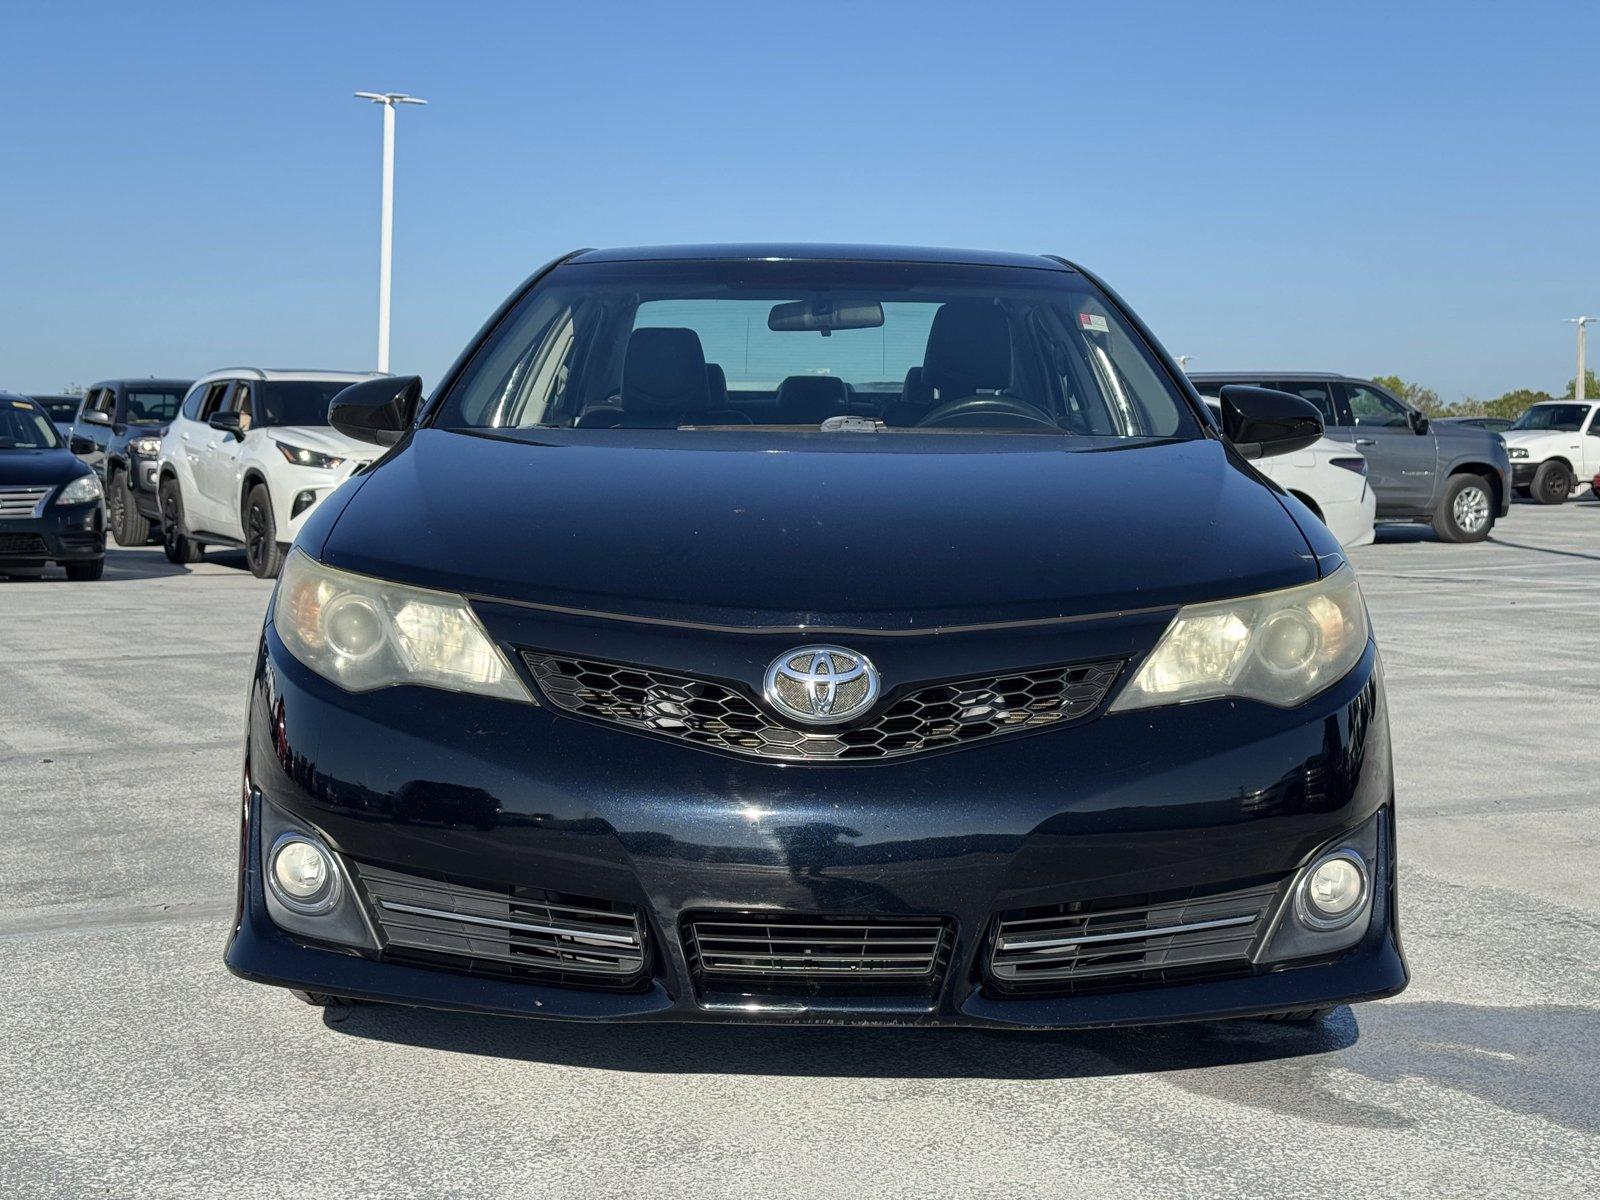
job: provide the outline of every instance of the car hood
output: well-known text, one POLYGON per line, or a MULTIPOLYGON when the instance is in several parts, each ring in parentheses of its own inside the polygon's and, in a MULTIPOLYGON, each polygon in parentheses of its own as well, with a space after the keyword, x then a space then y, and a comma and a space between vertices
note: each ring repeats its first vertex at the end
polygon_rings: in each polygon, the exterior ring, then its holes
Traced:
POLYGON ((1507 431, 1501 435, 1508 446, 1520 446, 1531 450, 1537 447, 1563 447, 1577 444, 1583 434, 1577 431, 1543 430, 1507 431))
POLYGON ((0 449, 0 487, 52 485, 62 483, 87 473, 91 470, 66 448, 42 450, 0 449))
POLYGON ((271 439, 287 443, 294 446, 340 457, 367 460, 375 459, 384 452, 381 448, 349 437, 327 426, 270 426, 263 429, 264 434, 271 439))
POLYGON ((546 444, 424 429, 364 477, 318 551, 331 566, 470 594, 595 611, 744 625, 848 624, 887 629, 1127 611, 1284 587, 1314 579, 1319 569, 1309 546, 1271 488, 1210 439, 1074 453, 1037 437, 554 431, 546 444))

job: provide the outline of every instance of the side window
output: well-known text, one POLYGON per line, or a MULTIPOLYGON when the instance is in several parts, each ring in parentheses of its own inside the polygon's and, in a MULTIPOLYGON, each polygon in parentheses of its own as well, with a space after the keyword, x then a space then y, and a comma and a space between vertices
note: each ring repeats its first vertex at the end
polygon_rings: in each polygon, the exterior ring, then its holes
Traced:
POLYGON ((182 418, 192 421, 200 420, 199 412, 209 392, 209 387, 198 386, 191 389, 184 401, 181 410, 182 418))
POLYGON ((1600 438, 1600 405, 1591 409, 1591 414, 1588 432, 1589 436, 1600 438))
POLYGON ((1325 425, 1337 425, 1339 421, 1334 405, 1331 388, 1328 384, 1318 381, 1288 380, 1262 386, 1273 387, 1311 402, 1321 414, 1325 425))
POLYGON ((1405 407, 1383 393, 1361 384, 1350 383, 1345 385, 1347 400, 1355 424, 1369 426, 1407 427, 1407 411, 1405 407))
POLYGON ((211 415, 221 409, 229 388, 229 384, 226 380, 211 384, 206 390, 205 397, 200 406, 197 419, 202 422, 206 421, 211 415))
POLYGON ((249 383, 241 381, 236 384, 227 405, 228 410, 239 412, 241 419, 241 432, 248 431, 251 425, 253 403, 252 388, 249 383))

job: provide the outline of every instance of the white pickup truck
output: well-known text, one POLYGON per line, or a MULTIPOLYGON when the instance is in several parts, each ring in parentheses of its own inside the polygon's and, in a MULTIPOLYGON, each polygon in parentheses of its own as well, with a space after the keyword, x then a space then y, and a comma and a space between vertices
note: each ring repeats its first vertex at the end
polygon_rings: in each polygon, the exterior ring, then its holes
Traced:
POLYGON ((1580 486, 1600 475, 1600 400, 1557 400, 1532 405, 1503 435, 1511 461, 1513 485, 1519 495, 1528 495, 1542 504, 1561 504, 1580 486))

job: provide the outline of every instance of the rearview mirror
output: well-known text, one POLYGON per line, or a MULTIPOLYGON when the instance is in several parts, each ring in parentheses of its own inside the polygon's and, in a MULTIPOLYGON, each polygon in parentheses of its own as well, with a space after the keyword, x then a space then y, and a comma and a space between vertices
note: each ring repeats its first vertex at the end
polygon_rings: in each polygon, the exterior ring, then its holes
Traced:
POLYGON ((382 446, 392 446, 411 425, 422 396, 421 377, 384 376, 351 385, 337 394, 331 402, 328 415, 329 424, 348 437, 382 446))
POLYGON ((819 331, 825 336, 835 330, 873 328, 881 327, 884 323, 883 307, 879 302, 837 304, 828 298, 815 298, 811 300, 777 304, 769 311, 768 328, 772 331, 819 331))
POLYGON ((208 418, 207 423, 210 427, 241 438, 243 430, 241 413, 237 411, 220 411, 211 414, 208 418))
POLYGON ((1324 428, 1321 414, 1313 404, 1301 397, 1277 390, 1239 385, 1227 385, 1220 390, 1222 426, 1225 435, 1239 453, 1247 459, 1256 459, 1286 454, 1307 447, 1322 437, 1324 428))

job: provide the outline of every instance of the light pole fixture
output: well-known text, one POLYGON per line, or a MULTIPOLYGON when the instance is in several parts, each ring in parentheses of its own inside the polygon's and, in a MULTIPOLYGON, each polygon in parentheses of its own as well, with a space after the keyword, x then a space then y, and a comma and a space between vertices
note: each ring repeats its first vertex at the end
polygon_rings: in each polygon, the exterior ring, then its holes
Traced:
POLYGON ((393 193, 393 168, 395 109, 398 104, 426 105, 427 101, 400 93, 357 92, 354 96, 383 106, 383 140, 381 197, 379 304, 377 370, 386 373, 389 369, 393 193))
POLYGON ((1580 316, 1578 317, 1565 319, 1567 323, 1576 324, 1577 342, 1577 370, 1574 388, 1575 399, 1581 401, 1586 398, 1586 325, 1598 319, 1590 316, 1580 316))

